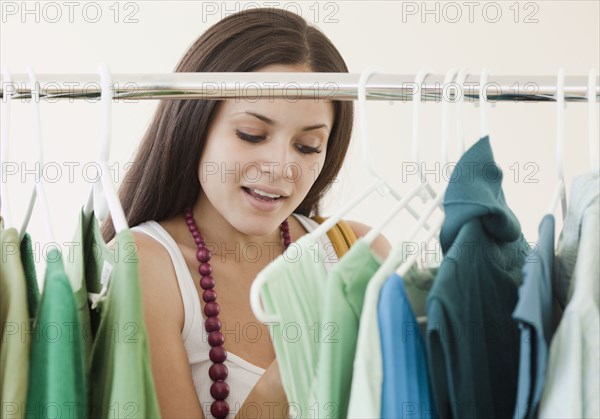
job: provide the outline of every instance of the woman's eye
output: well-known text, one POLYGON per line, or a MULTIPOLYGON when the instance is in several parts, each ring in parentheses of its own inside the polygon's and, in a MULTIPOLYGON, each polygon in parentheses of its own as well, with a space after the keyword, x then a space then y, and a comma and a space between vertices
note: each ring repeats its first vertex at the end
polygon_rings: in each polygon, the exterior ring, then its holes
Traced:
POLYGON ((313 147, 305 146, 300 145, 300 146, 296 147, 303 153, 306 154, 321 153, 321 149, 313 147))
POLYGON ((247 141, 256 143, 261 141, 265 139, 267 137, 265 136, 261 136, 251 135, 238 130, 236 130, 236 135, 241 139, 247 141))

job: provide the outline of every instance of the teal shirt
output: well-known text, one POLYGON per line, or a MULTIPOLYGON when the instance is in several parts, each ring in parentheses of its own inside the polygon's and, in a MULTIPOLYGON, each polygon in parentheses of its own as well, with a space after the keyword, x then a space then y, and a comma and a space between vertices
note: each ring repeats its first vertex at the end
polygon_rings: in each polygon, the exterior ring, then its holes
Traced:
POLYGON ((511 316, 518 300, 518 288, 522 281, 522 267, 529 250, 516 217, 507 205, 502 189, 502 173, 495 163, 488 137, 484 137, 466 151, 455 168, 444 198, 445 220, 439 237, 444 257, 427 301, 427 346, 432 388, 439 416, 443 418, 507 418, 512 416, 515 405, 519 359, 519 331, 511 316))
POLYGON ((30 418, 48 417, 65 418, 82 418, 87 416, 87 403, 84 382, 84 369, 81 345, 81 335, 75 302, 71 286, 65 273, 61 254, 55 247, 48 252, 44 287, 34 331, 35 335, 31 346, 28 390, 25 417, 30 418))

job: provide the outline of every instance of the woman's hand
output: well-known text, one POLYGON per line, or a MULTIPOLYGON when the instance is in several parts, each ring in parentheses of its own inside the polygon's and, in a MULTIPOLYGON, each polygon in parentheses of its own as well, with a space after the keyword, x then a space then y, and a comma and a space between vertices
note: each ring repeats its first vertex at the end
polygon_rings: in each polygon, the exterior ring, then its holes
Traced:
POLYGON ((288 418, 288 407, 287 398, 283 388, 279 371, 277 359, 275 359, 265 371, 263 375, 253 388, 234 418, 239 419, 249 417, 276 418, 288 418))

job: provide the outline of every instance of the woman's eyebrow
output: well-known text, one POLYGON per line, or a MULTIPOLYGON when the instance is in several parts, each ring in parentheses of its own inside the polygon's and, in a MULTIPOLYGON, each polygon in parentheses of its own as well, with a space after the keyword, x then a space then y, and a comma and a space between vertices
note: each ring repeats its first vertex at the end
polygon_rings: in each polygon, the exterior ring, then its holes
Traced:
MULTIPOLYGON (((233 117, 243 114, 247 115, 252 116, 268 124, 269 125, 274 126, 278 124, 273 120, 264 115, 255 112, 247 111, 244 112, 240 112, 232 114, 232 118, 233 117)), ((325 124, 316 124, 302 128, 302 131, 309 131, 317 129, 326 128, 326 129, 329 127, 325 124)))

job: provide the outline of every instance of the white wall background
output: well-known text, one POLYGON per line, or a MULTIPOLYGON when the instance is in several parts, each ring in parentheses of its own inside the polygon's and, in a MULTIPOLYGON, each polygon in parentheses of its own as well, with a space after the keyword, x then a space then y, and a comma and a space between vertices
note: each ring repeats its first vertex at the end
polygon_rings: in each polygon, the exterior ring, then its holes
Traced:
MULTIPOLYGON (((567 75, 587 75, 590 68, 599 68, 600 34, 600 2, 596 1, 478 1, 469 6, 468 2, 348 1, 247 2, 155 1, 110 2, 41 2, 1 1, 0 61, 14 73, 23 73, 29 63, 37 73, 93 73, 101 61, 109 64, 112 73, 170 73, 186 49, 203 31, 227 14, 257 5, 283 7, 296 11, 327 34, 341 52, 353 74, 373 65, 388 73, 415 74, 424 66, 441 75, 452 67, 466 67, 477 75, 485 65, 496 75, 555 75, 561 66, 567 75), (405 13, 416 8, 416 14, 405 13)), ((504 188, 509 203, 521 221, 527 240, 537 240, 537 225, 549 205, 555 185, 555 104, 502 102, 489 110, 490 132, 496 158, 505 173, 504 188)), ((52 162, 46 185, 55 237, 65 252, 74 232, 78 211, 86 199, 90 186, 84 177, 82 166, 95 160, 99 129, 99 104, 82 101, 50 103, 41 102, 45 162, 52 162), (74 167, 71 177, 68 165, 74 167)), ((414 185, 415 177, 404 183, 400 175, 401 162, 410 158, 411 103, 369 102, 368 113, 373 160, 383 175, 402 193, 414 185)), ((11 123, 10 161, 19 164, 18 173, 2 177, 8 184, 8 198, 13 225, 21 223, 33 183, 33 175, 27 175, 23 183, 24 168, 33 169, 31 116, 29 104, 13 101, 11 123)), ((131 160, 157 104, 156 100, 114 104, 111 161, 116 164, 115 183, 121 183, 124 165, 131 160)), ((565 170, 568 193, 572 178, 588 169, 587 104, 569 102, 566 112, 566 143, 565 170)), ((364 189, 369 182, 361 164, 359 137, 355 135, 339 180, 326 200, 325 211, 327 216, 352 196, 352 190, 364 189)), ((428 166, 438 161, 442 103, 422 104, 421 155, 428 166)), ((393 199, 374 196, 346 216, 374 226, 391 209, 393 199)), ((38 249, 38 268, 43 272, 45 239, 40 208, 36 206, 29 230, 38 249)), ((464 104, 464 123, 467 145, 475 141, 479 133, 478 109, 472 104, 464 104)), ((411 224, 410 217, 400 217, 383 232, 393 242, 401 240, 411 224)), ((457 159, 453 142, 451 160, 457 159)))

